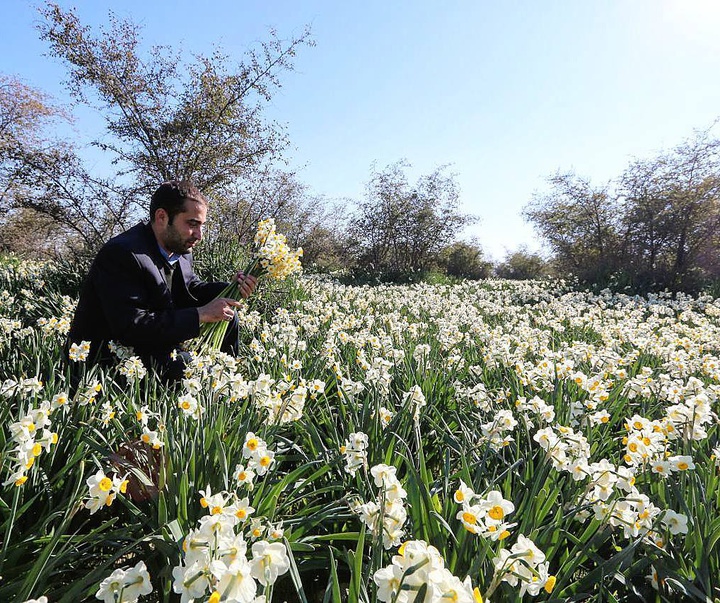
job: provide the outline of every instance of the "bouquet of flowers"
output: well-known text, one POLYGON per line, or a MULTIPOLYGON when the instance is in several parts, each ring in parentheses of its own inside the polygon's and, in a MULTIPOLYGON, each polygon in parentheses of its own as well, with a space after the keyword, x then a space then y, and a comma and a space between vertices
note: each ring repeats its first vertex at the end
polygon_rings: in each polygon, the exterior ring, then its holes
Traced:
MULTIPOLYGON (((259 278, 265 276, 277 281, 281 281, 294 274, 301 272, 302 268, 300 260, 303 253, 302 248, 292 251, 287 244, 284 234, 277 233, 274 219, 268 218, 260 222, 254 238, 254 248, 250 265, 243 273, 259 278)), ((226 321, 212 323, 205 323, 201 325, 199 337, 195 340, 193 348, 197 353, 206 353, 220 348, 228 326, 226 321)), ((242 300, 238 282, 234 280, 220 293, 218 297, 242 300)))

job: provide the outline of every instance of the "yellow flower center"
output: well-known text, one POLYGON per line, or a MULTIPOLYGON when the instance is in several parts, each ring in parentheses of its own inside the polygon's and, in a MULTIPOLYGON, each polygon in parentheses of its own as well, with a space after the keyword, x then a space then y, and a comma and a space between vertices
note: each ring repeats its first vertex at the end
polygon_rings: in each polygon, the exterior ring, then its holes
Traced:
POLYGON ((112 481, 108 477, 104 477, 98 484, 101 491, 106 492, 108 492, 112 487, 112 481))
POLYGON ((491 518, 495 520, 502 520, 505 514, 501 506, 495 505, 489 510, 488 514, 491 518))
POLYGON ((552 592, 556 583, 556 577, 552 575, 550 575, 547 579, 544 586, 545 591, 549 594, 552 592))
POLYGON ((469 524, 474 525, 476 524, 477 520, 476 516, 473 513, 465 511, 462 516, 464 522, 469 524))

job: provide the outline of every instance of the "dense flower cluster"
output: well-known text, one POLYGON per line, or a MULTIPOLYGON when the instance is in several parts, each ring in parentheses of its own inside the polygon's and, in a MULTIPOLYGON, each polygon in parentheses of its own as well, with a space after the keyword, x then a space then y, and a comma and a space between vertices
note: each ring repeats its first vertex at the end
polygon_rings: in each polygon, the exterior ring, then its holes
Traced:
POLYGON ((260 222, 254 238, 255 249, 254 254, 255 261, 259 269, 252 267, 248 273, 258 275, 266 273, 275 280, 283 280, 291 275, 299 273, 302 269, 300 258, 304 254, 300 247, 296 251, 292 251, 287 244, 285 236, 276 232, 275 219, 269 218, 260 222))
POLYGON ((111 476, 107 476, 101 468, 92 476, 85 481, 88 487, 88 499, 84 502, 84 506, 93 514, 105 506, 111 506, 118 494, 125 494, 127 490, 128 480, 115 475, 111 476))
MULTIPOLYGON (((10 424, 9 429, 14 447, 8 455, 12 463, 9 476, 2 485, 9 485, 22 486, 28 479, 27 473, 33 466, 37 458, 44 452, 49 452, 51 447, 58 443, 58 434, 50 430, 51 424, 51 414, 59 408, 66 406, 68 399, 66 393, 61 393, 54 396, 52 400, 44 400, 36 407, 31 409, 17 421, 10 424)), ((3 383, 0 393, 6 396, 19 391, 26 391, 39 392, 42 387, 41 383, 36 380, 18 382, 7 381, 3 383)))
POLYGON ((398 554, 393 556, 391 564, 375 572, 373 579, 378 588, 376 597, 380 601, 399 603, 408 603, 421 600, 428 603, 441 603, 447 601, 459 603, 474 603, 482 601, 479 591, 473 588, 469 577, 462 581, 448 570, 438 550, 424 541, 416 540, 406 542, 399 548, 398 554), (424 596, 419 595, 424 591, 424 596))
POLYGON ((454 495, 455 502, 462 505, 462 508, 455 517, 461 521, 465 529, 469 532, 495 541, 502 540, 510 536, 510 529, 516 525, 515 523, 508 523, 505 518, 514 512, 515 506, 511 501, 504 499, 501 493, 495 490, 491 491, 485 496, 478 496, 471 488, 461 481, 460 485, 454 495))
POLYGON ((113 571, 111 575, 104 579, 101 583, 99 589, 96 594, 96 598, 106 603, 133 603, 137 602, 140 596, 147 595, 151 593, 153 589, 147 569, 144 562, 140 561, 133 568, 120 568, 113 571))
MULTIPOLYGON (((274 525, 252 516, 255 511, 247 496, 241 498, 236 492, 221 491, 213 493, 210 486, 200 491, 200 505, 209 513, 200 519, 198 527, 186 535, 182 544, 183 556, 181 564, 173 569, 173 591, 181 595, 182 603, 199 599, 216 602, 227 601, 238 603, 265 602, 265 595, 258 595, 258 584, 264 587, 272 586, 280 575, 288 571, 290 563, 286 546, 282 541, 284 531, 279 523, 274 525)), ((274 454, 263 440, 252 433, 247 433, 242 453, 248 467, 238 464, 234 473, 238 487, 252 490, 255 475, 265 475, 272 466, 274 454)))
POLYGON ((374 485, 379 489, 376 500, 357 504, 354 509, 371 533, 377 537, 381 537, 384 548, 389 549, 399 545, 405 533, 404 526, 407 519, 407 512, 404 501, 407 493, 396 476, 396 467, 384 464, 372 466, 370 472, 374 479, 374 485))
POLYGON ((514 587, 519 585, 519 592, 520 598, 526 593, 532 596, 538 595, 543 589, 549 593, 553 590, 556 580, 555 576, 549 574, 547 564, 545 560, 545 554, 537 547, 533 541, 523 535, 519 535, 516 543, 509 549, 501 549, 497 557, 492 560, 495 567, 496 577, 514 587))

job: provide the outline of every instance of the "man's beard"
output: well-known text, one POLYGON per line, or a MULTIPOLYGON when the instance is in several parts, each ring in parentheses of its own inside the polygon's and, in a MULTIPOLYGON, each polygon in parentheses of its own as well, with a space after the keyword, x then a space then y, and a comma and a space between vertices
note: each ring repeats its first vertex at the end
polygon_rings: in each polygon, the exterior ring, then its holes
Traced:
POLYGON ((183 239, 177 231, 172 225, 168 225, 165 234, 165 247, 173 253, 182 254, 188 253, 192 247, 198 240, 194 238, 183 239))

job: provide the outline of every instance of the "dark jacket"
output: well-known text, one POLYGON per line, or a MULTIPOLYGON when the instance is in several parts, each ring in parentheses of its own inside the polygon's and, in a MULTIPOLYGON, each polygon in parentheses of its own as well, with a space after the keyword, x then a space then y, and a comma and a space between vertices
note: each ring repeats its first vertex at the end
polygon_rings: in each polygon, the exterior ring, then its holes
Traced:
POLYGON ((92 265, 81 292, 79 301, 69 332, 69 340, 75 344, 83 340, 91 342, 90 358, 109 359, 107 343, 112 340, 132 348, 143 358, 167 356, 179 343, 198 336, 200 327, 197 307, 206 304, 220 294, 227 284, 222 282, 208 283, 201 281, 193 271, 191 253, 181 255, 174 271, 171 291, 166 282, 163 270, 167 263, 160 251, 154 234, 149 224, 140 223, 110 240, 101 248, 92 265))

